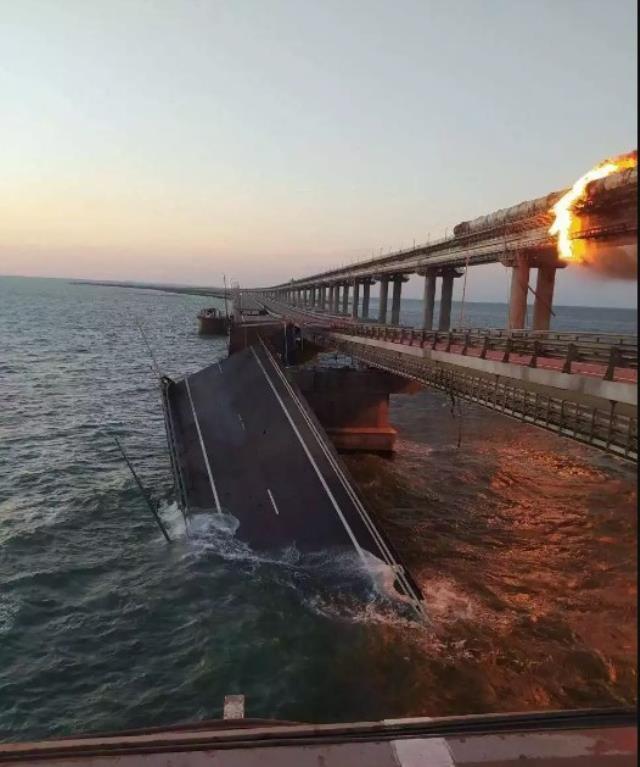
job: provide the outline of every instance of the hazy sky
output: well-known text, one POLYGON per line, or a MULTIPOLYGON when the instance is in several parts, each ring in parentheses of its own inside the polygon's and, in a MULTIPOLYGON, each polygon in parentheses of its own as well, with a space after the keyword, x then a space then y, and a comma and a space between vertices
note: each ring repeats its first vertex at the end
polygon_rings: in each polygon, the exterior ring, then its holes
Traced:
MULTIPOLYGON (((564 187, 601 158, 636 147, 637 27, 635 0, 228 0, 0 0, 0 273, 220 284, 222 272, 246 285, 269 284, 439 235, 459 221, 564 187)), ((634 306, 635 284, 596 282, 574 266, 559 276, 558 302, 634 306)), ((469 300, 505 300, 507 279, 501 266, 472 269, 467 290, 469 300)), ((414 279, 407 294, 419 291, 414 279)))

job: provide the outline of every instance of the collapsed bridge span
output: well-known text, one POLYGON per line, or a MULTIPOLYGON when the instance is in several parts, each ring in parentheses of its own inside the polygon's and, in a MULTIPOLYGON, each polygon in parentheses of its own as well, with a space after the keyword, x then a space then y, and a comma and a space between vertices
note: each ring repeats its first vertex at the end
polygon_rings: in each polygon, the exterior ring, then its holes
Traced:
POLYGON ((353 550, 372 574, 382 563, 393 570, 397 593, 422 615, 421 592, 369 514, 337 453, 297 389, 288 381, 270 348, 260 338, 258 343, 179 381, 163 380, 163 399, 170 451, 180 505, 187 516, 200 511, 233 516, 239 524, 236 536, 256 550, 279 550, 294 546, 299 552, 316 552, 328 549, 353 550))

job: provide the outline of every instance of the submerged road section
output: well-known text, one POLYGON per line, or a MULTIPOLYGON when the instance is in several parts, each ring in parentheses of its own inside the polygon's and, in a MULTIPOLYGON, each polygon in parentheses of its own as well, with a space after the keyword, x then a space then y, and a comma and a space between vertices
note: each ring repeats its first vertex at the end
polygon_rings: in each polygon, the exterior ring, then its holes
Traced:
POLYGON ((205 510, 215 514, 230 514, 240 522, 236 535, 256 550, 281 549, 291 546, 302 552, 352 548, 372 573, 383 563, 394 570, 396 591, 422 614, 422 595, 363 505, 337 453, 301 395, 288 380, 268 346, 260 339, 258 343, 177 382, 164 379, 163 392, 166 425, 179 499, 185 515, 205 510))

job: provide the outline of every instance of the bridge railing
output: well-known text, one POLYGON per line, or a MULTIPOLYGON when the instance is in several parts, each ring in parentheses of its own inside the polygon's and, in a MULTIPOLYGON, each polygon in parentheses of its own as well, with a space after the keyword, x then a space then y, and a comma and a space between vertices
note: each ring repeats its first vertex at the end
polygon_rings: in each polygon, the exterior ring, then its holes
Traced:
POLYGON ((531 367, 535 367, 539 359, 553 359, 562 361, 562 372, 571 373, 575 364, 584 363, 601 367, 604 380, 612 380, 616 369, 638 369, 638 355, 637 338, 628 335, 554 332, 511 331, 500 329, 489 330, 472 328, 446 331, 431 331, 419 330, 409 327, 333 321, 329 324, 334 332, 441 351, 492 359, 498 358, 503 362, 516 361, 522 363, 523 356, 531 367))
POLYGON ((330 340, 326 330, 318 330, 311 338, 320 345, 329 345, 370 365, 445 391, 450 394, 485 406, 526 423, 530 423, 637 462, 637 417, 624 413, 612 412, 610 408, 603 408, 548 393, 528 390, 520 385, 518 381, 482 374, 477 371, 451 368, 435 365, 428 360, 411 355, 399 355, 390 349, 362 344, 355 340, 344 339, 330 340))

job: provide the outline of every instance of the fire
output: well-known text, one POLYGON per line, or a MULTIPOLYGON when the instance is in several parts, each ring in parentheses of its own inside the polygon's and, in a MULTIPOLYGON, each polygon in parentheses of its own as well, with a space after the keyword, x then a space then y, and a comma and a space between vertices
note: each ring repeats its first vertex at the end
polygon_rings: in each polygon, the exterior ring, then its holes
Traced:
POLYGON ((557 236, 557 245, 559 257, 565 260, 572 260, 575 256, 572 248, 571 231, 575 216, 574 212, 576 205, 586 199, 588 186, 592 182, 606 177, 614 173, 635 167, 637 163, 637 154, 634 152, 605 160, 597 165, 582 176, 573 184, 572 188, 559 199, 552 208, 556 218, 549 230, 550 235, 557 236))

